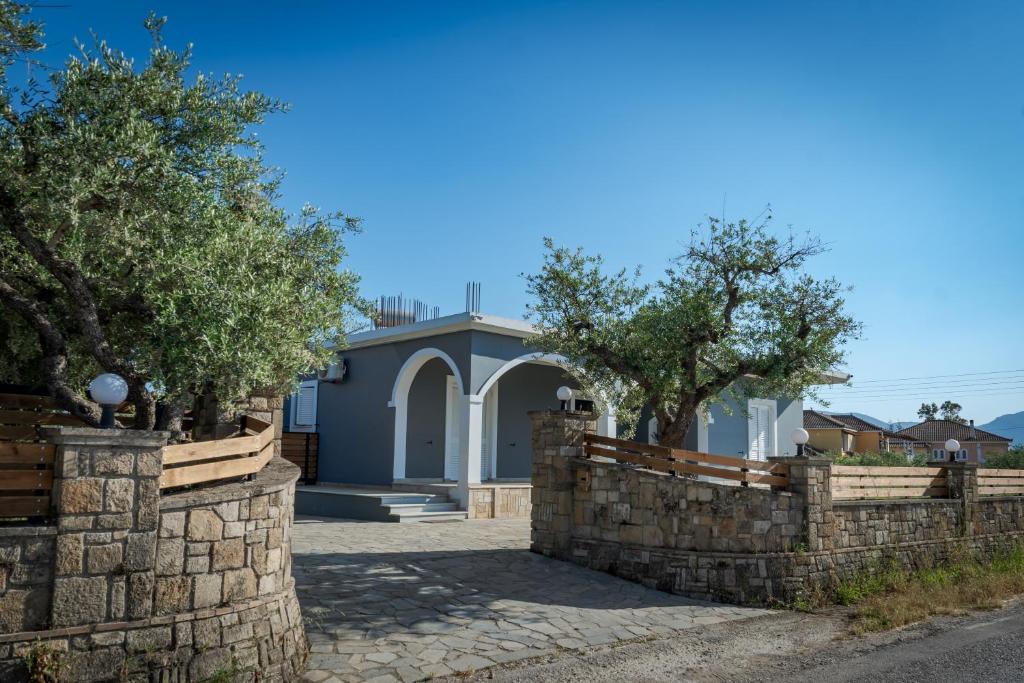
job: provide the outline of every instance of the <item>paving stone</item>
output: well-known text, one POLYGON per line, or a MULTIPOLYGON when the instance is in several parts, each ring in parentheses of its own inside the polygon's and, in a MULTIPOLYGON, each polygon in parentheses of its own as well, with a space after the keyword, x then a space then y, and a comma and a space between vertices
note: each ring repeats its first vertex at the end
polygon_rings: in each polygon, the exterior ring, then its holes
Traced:
MULTIPOLYGON (((312 649, 305 679, 320 683, 354 680, 408 681, 441 676, 557 653, 558 648, 580 649, 653 635, 669 637, 702 624, 763 615, 769 611, 703 603, 658 591, 529 552, 529 522, 517 520, 479 520, 447 525, 360 523, 298 517, 292 532, 294 576, 312 649)), ((272 562, 269 552, 252 554, 257 572, 272 562)))

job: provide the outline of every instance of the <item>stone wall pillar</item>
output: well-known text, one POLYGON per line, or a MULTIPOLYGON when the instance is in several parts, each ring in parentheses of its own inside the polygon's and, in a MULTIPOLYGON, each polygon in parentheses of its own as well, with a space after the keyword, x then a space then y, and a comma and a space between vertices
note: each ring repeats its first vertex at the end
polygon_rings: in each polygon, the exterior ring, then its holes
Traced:
POLYGON ((789 484, 787 490, 798 495, 803 499, 804 509, 804 523, 808 551, 833 550, 834 544, 835 526, 833 512, 831 486, 831 459, 818 457, 779 457, 768 459, 774 463, 781 463, 789 466, 789 484))
POLYGON ((281 452, 281 439, 284 425, 283 412, 284 397, 274 392, 255 391, 247 398, 225 405, 221 404, 212 393, 204 394, 197 397, 194 413, 193 438, 198 441, 226 438, 236 433, 238 429, 238 418, 245 414, 274 425, 274 455, 279 456, 281 452))
POLYGON ((59 427, 45 429, 46 440, 57 445, 53 502, 58 521, 55 557, 54 587, 50 613, 51 626, 55 628, 147 618, 153 613, 154 571, 159 520, 159 480, 162 470, 162 448, 167 442, 168 432, 59 427))
POLYGON ((541 410, 529 412, 532 423, 532 474, 531 551, 568 560, 571 553, 574 478, 570 458, 584 455, 583 443, 585 433, 596 431, 594 414, 572 411, 541 410))
POLYGON ((978 484, 978 463, 964 462, 945 462, 940 465, 945 468, 949 498, 961 501, 961 508, 960 535, 966 535, 975 534, 979 493, 978 484))

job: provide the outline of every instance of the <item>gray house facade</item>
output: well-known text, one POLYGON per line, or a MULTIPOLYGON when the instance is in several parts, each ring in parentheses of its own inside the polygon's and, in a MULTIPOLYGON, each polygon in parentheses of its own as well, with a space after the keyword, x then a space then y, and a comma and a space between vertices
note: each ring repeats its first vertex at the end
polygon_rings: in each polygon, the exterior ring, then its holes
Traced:
MULTIPOLYGON (((288 430, 319 432, 319 483, 385 487, 446 484, 449 494, 462 511, 471 507, 471 492, 486 484, 527 487, 531 471, 531 425, 527 411, 560 407, 557 391, 562 385, 578 390, 563 358, 531 348, 526 342, 535 331, 527 322, 474 313, 463 313, 350 335, 337 363, 322 378, 305 381, 285 406, 288 430)), ((790 434, 802 424, 802 401, 786 399, 752 399, 746 406, 729 403, 712 407, 707 417, 699 417, 686 435, 688 449, 757 459, 796 453, 790 434)), ((618 435, 614 415, 595 399, 599 434, 618 435)), ((645 416, 634 439, 645 441, 654 439, 657 426, 645 416)), ((573 401, 598 398, 578 395, 573 401)))

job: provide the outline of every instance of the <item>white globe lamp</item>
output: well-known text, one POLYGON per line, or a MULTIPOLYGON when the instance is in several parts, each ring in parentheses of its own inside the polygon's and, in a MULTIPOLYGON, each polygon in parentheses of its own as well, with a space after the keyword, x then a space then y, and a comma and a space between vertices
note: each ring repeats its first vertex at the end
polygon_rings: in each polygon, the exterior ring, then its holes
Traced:
POLYGON ((954 462, 956 458, 956 454, 960 449, 960 443, 955 439, 950 438, 946 441, 944 445, 946 450, 949 454, 949 461, 954 462))
POLYGON ((112 373, 104 373, 93 379, 89 386, 89 393, 93 400, 100 404, 102 409, 101 428, 113 428, 116 408, 127 398, 128 388, 126 381, 119 375, 112 373))
POLYGON ((561 402, 561 409, 566 411, 569 407, 569 402, 572 400, 573 392, 571 388, 567 386, 562 386, 557 389, 556 396, 561 402))
POLYGON ((804 454, 804 446, 809 440, 809 434, 804 428, 797 428, 792 432, 791 437, 792 441, 797 445, 797 456, 801 458, 804 454))

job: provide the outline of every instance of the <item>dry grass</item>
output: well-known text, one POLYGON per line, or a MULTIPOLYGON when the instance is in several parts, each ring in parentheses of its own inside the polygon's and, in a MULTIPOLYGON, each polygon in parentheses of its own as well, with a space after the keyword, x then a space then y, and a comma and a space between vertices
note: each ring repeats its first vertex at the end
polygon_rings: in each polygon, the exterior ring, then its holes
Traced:
POLYGON ((1024 593, 1024 547, 1017 546, 998 554, 987 563, 965 555, 943 566, 911 572, 899 569, 893 565, 882 565, 852 580, 841 583, 835 589, 835 602, 856 607, 853 631, 858 634, 895 628, 923 620, 933 615, 956 614, 972 609, 992 609, 1001 607, 1006 599, 1024 593))

